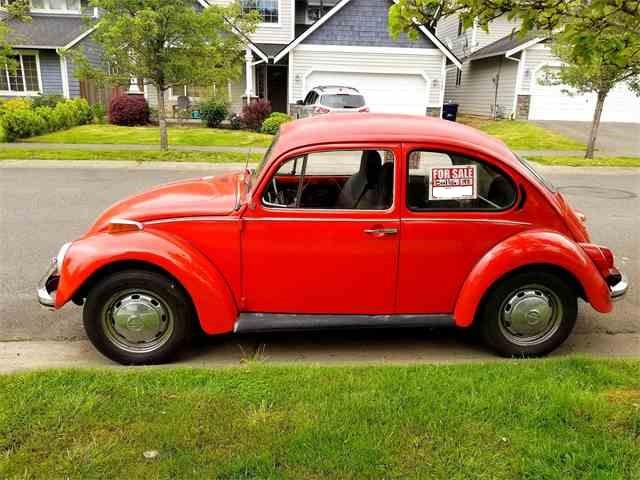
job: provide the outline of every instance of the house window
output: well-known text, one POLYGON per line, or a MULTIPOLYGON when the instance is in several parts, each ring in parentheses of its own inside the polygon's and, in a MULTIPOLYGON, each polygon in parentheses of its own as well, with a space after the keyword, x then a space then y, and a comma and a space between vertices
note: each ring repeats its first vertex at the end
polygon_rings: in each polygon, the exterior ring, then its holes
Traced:
POLYGON ((307 9, 307 20, 312 23, 320 19, 324 15, 330 11, 334 7, 330 6, 309 6, 307 9))
POLYGON ((262 23, 279 23, 279 11, 278 6, 279 0, 241 0, 241 3, 243 12, 257 11, 261 16, 262 23))
POLYGON ((458 69, 456 75, 456 80, 455 84, 458 88, 461 84, 462 76, 462 70, 458 69))
POLYGON ((21 54, 13 57, 17 64, 15 70, 11 69, 6 66, 0 69, 0 93, 9 94, 31 94, 38 93, 40 89, 38 60, 35 54, 21 54))
POLYGON ((40 11, 63 12, 81 12, 81 0, 31 0, 31 10, 36 12, 40 11))

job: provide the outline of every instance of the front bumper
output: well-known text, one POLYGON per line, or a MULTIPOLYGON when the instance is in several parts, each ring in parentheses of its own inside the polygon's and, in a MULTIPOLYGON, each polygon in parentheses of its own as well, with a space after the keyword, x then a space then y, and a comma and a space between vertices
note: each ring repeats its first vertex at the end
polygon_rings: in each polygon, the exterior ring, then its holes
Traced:
POLYGON ((620 273, 620 277, 618 281, 614 284, 609 286, 610 291, 610 295, 613 300, 619 299, 625 295, 627 291, 629 286, 627 277, 624 273, 620 273))
POLYGON ((40 281, 37 288, 37 297, 40 304, 44 307, 51 309, 55 308, 55 297, 60 278, 57 259, 53 257, 50 267, 40 281))

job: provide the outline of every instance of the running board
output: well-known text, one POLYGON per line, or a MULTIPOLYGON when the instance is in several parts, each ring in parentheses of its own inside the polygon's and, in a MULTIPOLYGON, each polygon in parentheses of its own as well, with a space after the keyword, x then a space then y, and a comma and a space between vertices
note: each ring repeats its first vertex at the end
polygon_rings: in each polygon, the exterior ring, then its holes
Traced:
POLYGON ((450 327, 455 325, 453 315, 443 314, 419 315, 332 315, 298 314, 246 313, 241 313, 235 323, 234 332, 240 333, 253 332, 286 331, 326 329, 393 328, 438 327, 450 327))

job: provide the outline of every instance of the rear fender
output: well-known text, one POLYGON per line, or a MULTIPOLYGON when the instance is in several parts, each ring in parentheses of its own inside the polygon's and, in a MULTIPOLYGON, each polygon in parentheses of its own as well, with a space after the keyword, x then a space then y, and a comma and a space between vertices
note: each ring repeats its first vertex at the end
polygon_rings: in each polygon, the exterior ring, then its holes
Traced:
POLYGON ((611 300, 608 286, 592 261, 576 243, 559 233, 542 230, 532 230, 512 236, 492 248, 474 267, 464 283, 455 306, 454 314, 456 326, 466 327, 472 324, 476 313, 485 294, 495 283, 506 275, 522 267, 538 265, 550 265, 563 270, 572 275, 582 287, 587 301, 598 311, 604 313, 611 311, 611 300))
POLYGON ((216 267, 201 253, 178 238, 162 232, 143 231, 115 234, 103 233, 89 236, 74 242, 69 249, 65 257, 60 274, 60 282, 56 293, 55 308, 60 308, 70 300, 94 274, 104 267, 118 262, 133 261, 148 263, 165 271, 175 278, 190 295, 202 328, 208 334, 229 332, 233 330, 238 311, 229 286, 216 267))

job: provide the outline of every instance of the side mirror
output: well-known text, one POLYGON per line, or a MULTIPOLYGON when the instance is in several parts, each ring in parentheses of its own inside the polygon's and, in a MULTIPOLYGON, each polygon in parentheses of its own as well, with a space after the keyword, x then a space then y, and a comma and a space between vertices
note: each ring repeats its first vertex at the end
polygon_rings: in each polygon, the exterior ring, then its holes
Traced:
POLYGON ((299 105, 304 105, 304 101, 302 100, 297 100, 296 104, 299 105))

